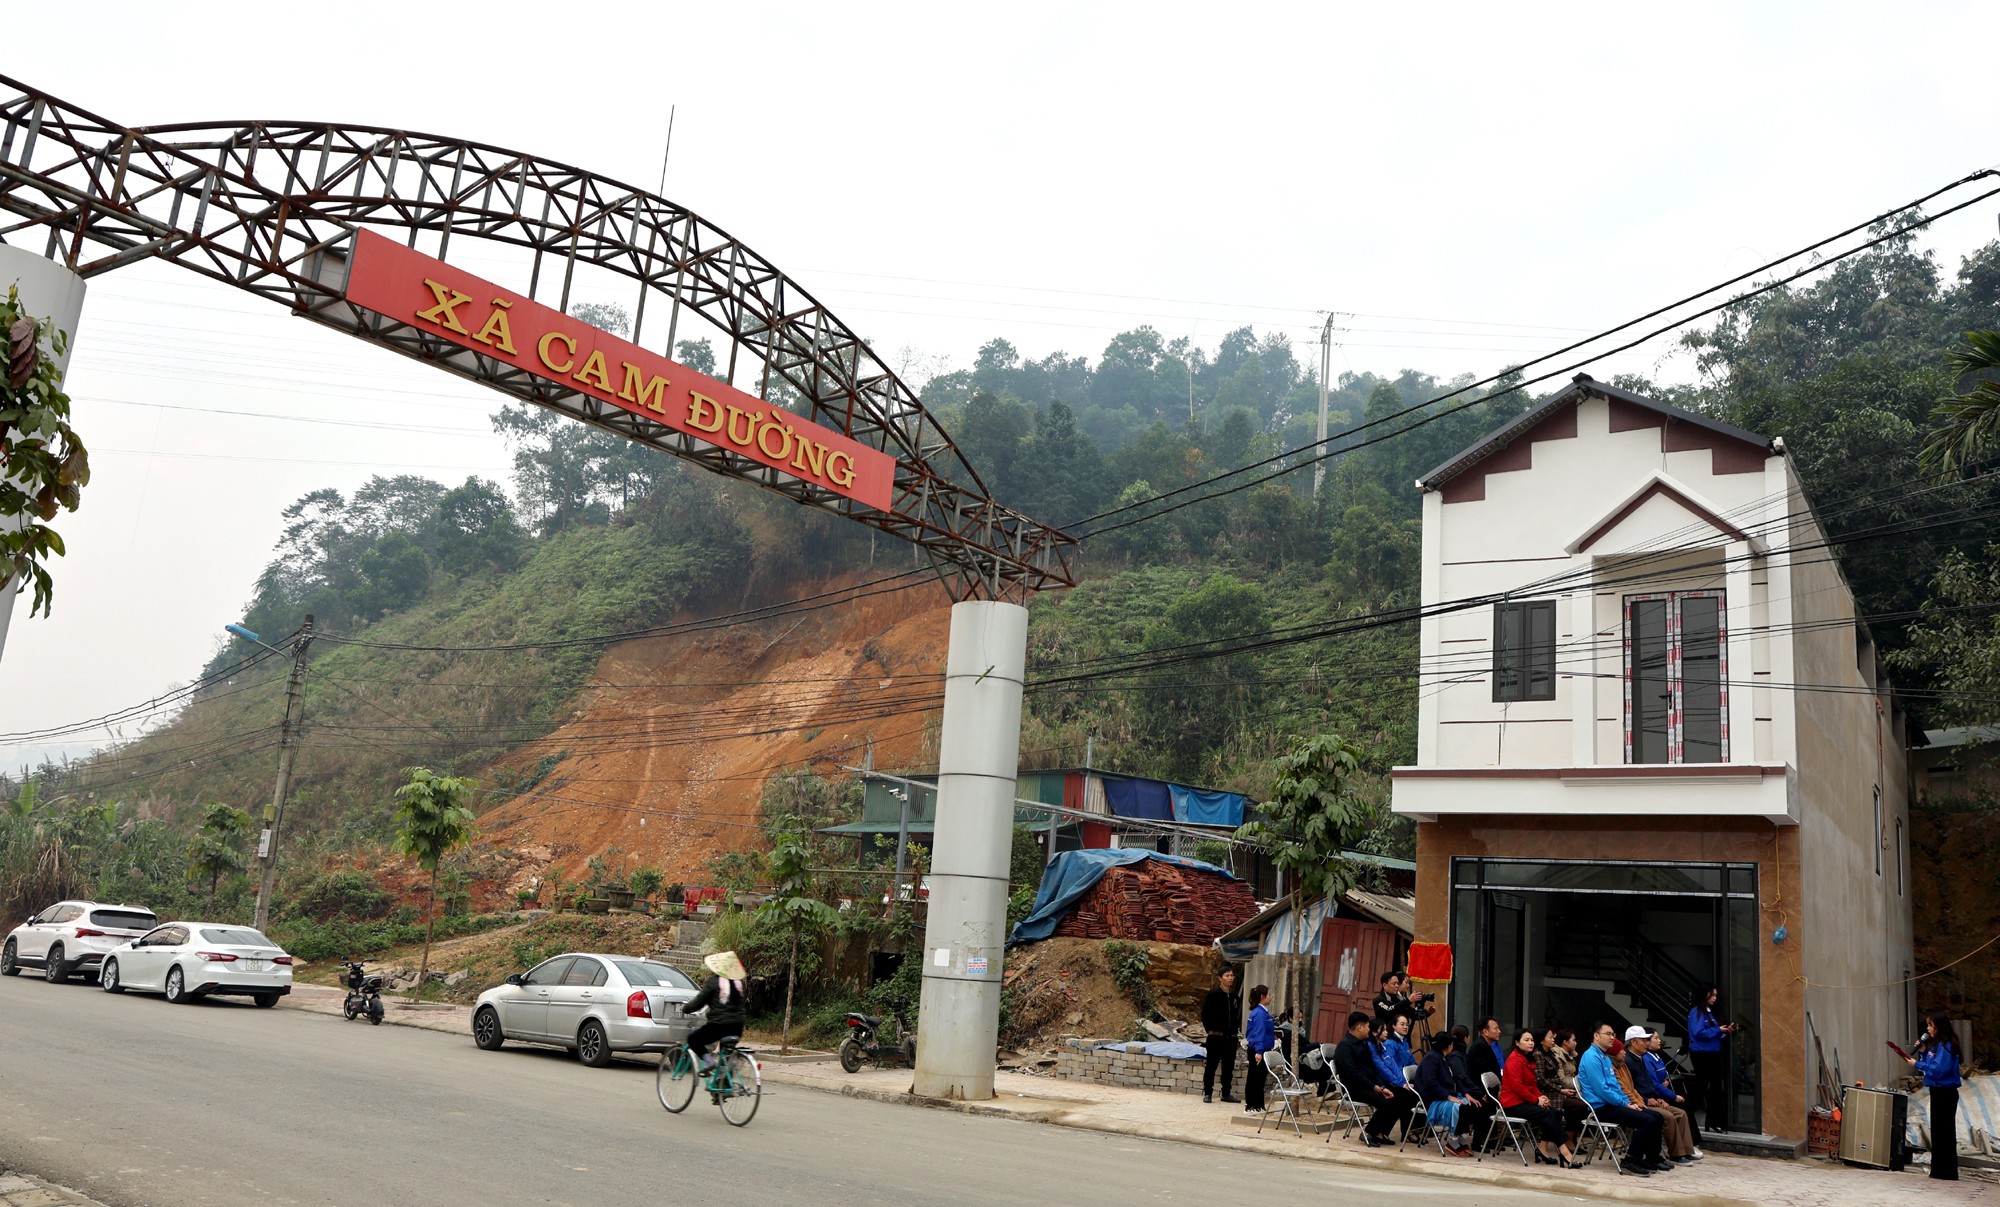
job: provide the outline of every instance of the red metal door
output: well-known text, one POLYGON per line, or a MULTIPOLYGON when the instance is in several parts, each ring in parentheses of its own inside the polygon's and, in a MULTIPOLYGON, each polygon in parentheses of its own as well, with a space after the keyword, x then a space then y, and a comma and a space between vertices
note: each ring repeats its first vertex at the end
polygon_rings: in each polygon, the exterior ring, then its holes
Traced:
POLYGON ((1336 1042, 1345 1034, 1347 1017, 1352 1010, 1371 1011, 1382 973, 1396 968, 1398 933, 1386 924, 1334 917, 1324 922, 1320 939, 1320 985, 1310 1036, 1312 1043, 1336 1042))

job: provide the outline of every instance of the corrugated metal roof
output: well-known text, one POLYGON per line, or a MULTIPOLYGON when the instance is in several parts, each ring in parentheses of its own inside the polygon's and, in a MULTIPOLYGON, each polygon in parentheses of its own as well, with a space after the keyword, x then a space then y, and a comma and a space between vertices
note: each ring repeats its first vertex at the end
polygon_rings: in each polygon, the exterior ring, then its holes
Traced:
POLYGON ((1575 404, 1585 394, 1626 402, 1748 444, 1770 450, 1773 446, 1772 440, 1733 426, 1597 380, 1586 374, 1578 374, 1571 384, 1549 399, 1493 433, 1456 454, 1420 478, 1417 483, 1423 490, 1432 491, 1488 456, 1507 446, 1550 414, 1562 407, 1575 404))
POLYGON ((1356 888, 1343 894, 1343 901, 1389 925, 1406 935, 1415 936, 1415 897, 1379 894, 1356 888))

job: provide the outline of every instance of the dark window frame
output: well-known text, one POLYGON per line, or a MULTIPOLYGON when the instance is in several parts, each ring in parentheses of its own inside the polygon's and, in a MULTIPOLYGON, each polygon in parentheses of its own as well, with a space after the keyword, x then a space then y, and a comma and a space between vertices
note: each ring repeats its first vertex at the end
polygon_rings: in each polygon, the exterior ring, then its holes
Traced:
POLYGON ((1501 601, 1494 605, 1493 624, 1492 701, 1498 703, 1554 700, 1556 696, 1556 600, 1501 601), (1518 639, 1509 641, 1510 622, 1518 634, 1518 639), (1541 641, 1537 641, 1537 627, 1543 630, 1541 641))
POLYGON ((1624 688, 1623 746, 1626 765, 1719 765, 1731 762, 1729 650, 1730 617, 1726 591, 1714 589, 1694 589, 1625 595, 1622 609, 1624 688), (1684 602, 1713 600, 1716 620, 1715 632, 1716 759, 1688 759, 1684 741, 1687 677, 1683 658, 1688 635, 1681 616, 1684 602), (1651 604, 1661 605, 1665 609, 1662 681, 1673 701, 1667 710, 1666 759, 1640 759, 1636 731, 1640 710, 1634 689, 1639 676, 1635 608, 1651 604))

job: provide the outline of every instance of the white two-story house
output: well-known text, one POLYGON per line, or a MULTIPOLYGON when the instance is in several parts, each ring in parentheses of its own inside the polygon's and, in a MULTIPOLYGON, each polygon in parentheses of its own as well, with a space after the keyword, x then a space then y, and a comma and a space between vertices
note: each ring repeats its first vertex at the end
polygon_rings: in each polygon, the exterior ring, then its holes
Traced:
POLYGON ((1693 990, 1719 984, 1722 1014, 1742 1024, 1732 1050, 1732 1123, 1738 1130, 1802 1138, 1823 1051, 1847 1079, 1879 1083, 1903 1069, 1882 1041, 1914 1034, 1904 720, 1826 537, 1778 440, 1750 433, 1581 376, 1556 396, 1423 477, 1422 680, 1417 764, 1393 771, 1393 809, 1418 821, 1418 940, 1452 944, 1449 1017, 1470 1024, 1491 1013, 1509 1027, 1557 1022, 1586 1033, 1600 1021, 1657 1026, 1678 1050, 1693 990))

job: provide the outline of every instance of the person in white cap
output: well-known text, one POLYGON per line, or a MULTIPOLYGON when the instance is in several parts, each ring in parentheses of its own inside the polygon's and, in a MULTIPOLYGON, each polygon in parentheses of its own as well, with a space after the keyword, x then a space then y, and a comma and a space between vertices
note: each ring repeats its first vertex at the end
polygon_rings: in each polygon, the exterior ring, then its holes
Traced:
POLYGON ((1635 1025, 1627 1028, 1625 1035, 1625 1063, 1635 1091, 1647 1109, 1659 1114, 1663 1121, 1663 1145, 1668 1159, 1677 1164, 1687 1164, 1704 1159, 1705 1155, 1698 1147, 1685 1101, 1657 1076, 1652 1061, 1659 1059, 1650 1052, 1658 1040, 1657 1033, 1648 1032, 1644 1027, 1635 1025))
POLYGON ((709 1045, 725 1038, 740 1037, 744 1026, 746 1009, 746 969, 734 951, 713 953, 704 959, 704 965, 712 974, 695 997, 681 1006, 682 1014, 692 1014, 704 1008, 708 1010, 706 1022, 689 1035, 686 1046, 698 1056, 702 1071, 712 1068, 716 1060, 708 1052, 709 1045))

